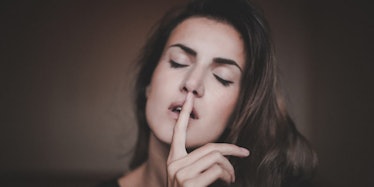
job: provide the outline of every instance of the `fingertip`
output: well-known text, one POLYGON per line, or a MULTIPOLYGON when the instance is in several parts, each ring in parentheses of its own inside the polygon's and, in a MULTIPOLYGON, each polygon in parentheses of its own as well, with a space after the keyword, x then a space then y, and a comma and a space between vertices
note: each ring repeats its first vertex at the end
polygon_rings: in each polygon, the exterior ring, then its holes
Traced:
POLYGON ((193 99, 193 94, 190 92, 187 93, 186 101, 192 101, 193 99))
POLYGON ((187 94, 187 98, 191 98, 193 94, 191 93, 193 92, 188 92, 187 94))
POLYGON ((243 154, 243 156, 247 157, 248 156, 250 155, 250 151, 248 149, 241 147, 240 149, 243 154))
POLYGON ((227 183, 229 186, 234 183, 235 183, 235 174, 233 174, 230 179, 230 181, 227 181, 227 183))

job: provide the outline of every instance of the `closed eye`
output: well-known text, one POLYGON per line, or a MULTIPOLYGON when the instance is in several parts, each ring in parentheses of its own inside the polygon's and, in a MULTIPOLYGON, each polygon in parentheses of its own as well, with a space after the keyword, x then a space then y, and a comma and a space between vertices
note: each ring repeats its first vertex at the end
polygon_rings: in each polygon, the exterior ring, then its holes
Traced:
POLYGON ((216 79, 224 86, 227 87, 234 83, 233 81, 226 80, 220 77, 215 74, 213 74, 216 79))
POLYGON ((174 68, 181 68, 186 67, 189 65, 183 64, 181 64, 176 62, 172 60, 169 61, 171 67, 174 68))

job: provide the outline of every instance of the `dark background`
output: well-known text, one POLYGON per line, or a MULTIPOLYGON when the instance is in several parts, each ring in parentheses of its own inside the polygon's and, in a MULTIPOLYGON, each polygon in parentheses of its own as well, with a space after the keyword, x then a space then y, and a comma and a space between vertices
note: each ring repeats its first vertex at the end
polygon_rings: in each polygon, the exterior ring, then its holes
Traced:
MULTIPOLYGON (((0 6, 0 170, 0 186, 92 186, 103 180, 121 175, 127 168, 127 162, 130 157, 136 129, 132 107, 131 87, 133 82, 133 64, 149 30, 165 11, 174 5, 181 4, 186 0, 132 1, 16 1, 1 1, 0 6)), ((284 89, 289 109, 299 128, 313 144, 319 156, 320 164, 316 177, 316 186, 329 187, 374 186, 374 148, 373 98, 373 48, 374 18, 369 1, 317 0, 256 0, 264 10, 272 29, 284 89)))

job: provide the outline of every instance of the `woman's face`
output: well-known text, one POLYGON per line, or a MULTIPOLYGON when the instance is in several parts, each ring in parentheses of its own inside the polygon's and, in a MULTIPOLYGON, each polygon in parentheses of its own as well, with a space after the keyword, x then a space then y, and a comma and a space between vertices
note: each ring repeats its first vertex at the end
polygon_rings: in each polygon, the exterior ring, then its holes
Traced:
POLYGON ((179 24, 172 32, 166 44, 162 55, 152 77, 150 85, 147 88, 146 118, 153 134, 161 141, 167 143, 171 142, 174 126, 179 115, 179 110, 186 98, 187 92, 194 92, 194 108, 190 118, 187 133, 187 147, 196 147, 217 140, 226 128, 226 124, 236 104, 240 89, 240 81, 245 60, 244 44, 239 34, 231 25, 206 18, 198 17, 194 17, 186 20, 179 24))

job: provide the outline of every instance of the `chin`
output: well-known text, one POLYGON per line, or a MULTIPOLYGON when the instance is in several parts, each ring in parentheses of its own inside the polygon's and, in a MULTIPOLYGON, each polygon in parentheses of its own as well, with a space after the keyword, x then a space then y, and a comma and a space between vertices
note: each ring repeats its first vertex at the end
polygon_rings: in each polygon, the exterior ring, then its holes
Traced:
POLYGON ((165 131, 161 132, 155 131, 152 130, 152 133, 154 137, 156 137, 157 140, 165 144, 170 145, 172 141, 172 132, 174 131, 169 132, 165 131))
MULTIPOLYGON (((193 150, 202 146, 209 143, 213 143, 217 141, 219 137, 219 136, 212 135, 214 136, 207 136, 203 134, 196 132, 196 129, 189 128, 187 132, 186 149, 189 150, 193 150)), ((162 126, 157 126, 149 125, 149 126, 154 137, 160 142, 167 145, 171 145, 174 128, 174 124, 166 122, 164 122, 162 126)))

